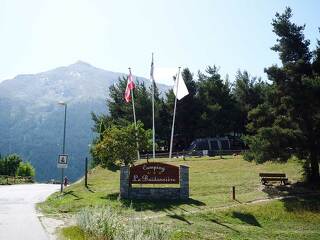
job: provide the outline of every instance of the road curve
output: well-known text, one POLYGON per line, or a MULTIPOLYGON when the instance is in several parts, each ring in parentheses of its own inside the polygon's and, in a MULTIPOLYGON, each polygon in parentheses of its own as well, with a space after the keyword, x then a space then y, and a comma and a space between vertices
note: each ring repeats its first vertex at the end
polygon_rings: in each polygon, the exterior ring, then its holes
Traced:
POLYGON ((0 186, 0 240, 48 240, 49 236, 41 224, 35 208, 35 204, 43 201, 52 193, 59 190, 59 186, 50 184, 23 184, 19 185, 0 186))

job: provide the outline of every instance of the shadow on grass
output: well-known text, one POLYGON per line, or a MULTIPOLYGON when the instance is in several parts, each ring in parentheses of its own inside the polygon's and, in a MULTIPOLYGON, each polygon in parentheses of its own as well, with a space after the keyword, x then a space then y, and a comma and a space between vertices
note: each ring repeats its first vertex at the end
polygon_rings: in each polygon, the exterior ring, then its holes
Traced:
POLYGON ((310 185, 302 182, 292 184, 288 185, 282 185, 266 186, 263 190, 263 192, 267 193, 269 197, 285 197, 281 200, 284 204, 284 206, 287 211, 308 211, 313 212, 320 213, 320 188, 314 185, 310 185))
POLYGON ((211 217, 210 215, 202 214, 201 213, 201 218, 202 218, 207 222, 211 222, 215 224, 219 225, 232 231, 239 233, 239 231, 231 227, 226 224, 225 224, 220 221, 216 219, 219 218, 217 215, 211 217))
MULTIPOLYGON (((187 200, 147 200, 125 199, 119 199, 119 195, 118 191, 117 193, 115 193, 109 194, 100 198, 104 199, 113 200, 111 201, 119 200, 125 206, 129 208, 129 207, 135 210, 136 211, 142 211, 149 210, 154 211, 173 210, 184 204, 185 205, 187 205, 195 207, 201 206, 205 206, 206 204, 200 201, 190 198, 187 200)), ((187 212, 188 211, 180 207, 183 211, 187 212)))
POLYGON ((63 196, 71 195, 72 196, 76 198, 73 200, 80 200, 84 198, 78 196, 78 195, 75 194, 73 190, 68 190, 70 191, 65 191, 63 192, 63 196))
POLYGON ((217 220, 213 218, 211 219, 206 219, 216 224, 226 228, 235 232, 239 233, 239 231, 225 224, 220 222, 217 220))
POLYGON ((261 227, 260 223, 257 220, 252 214, 247 213, 243 213, 234 211, 233 213, 232 211, 232 216, 235 218, 237 218, 243 222, 249 224, 253 226, 261 227))
POLYGON ((188 224, 189 225, 193 224, 192 223, 186 219, 183 215, 174 214, 170 214, 166 216, 168 216, 168 217, 182 221, 188 224))
POLYGON ((87 184, 86 188, 89 192, 94 193, 96 192, 93 190, 92 191, 91 184, 87 184))

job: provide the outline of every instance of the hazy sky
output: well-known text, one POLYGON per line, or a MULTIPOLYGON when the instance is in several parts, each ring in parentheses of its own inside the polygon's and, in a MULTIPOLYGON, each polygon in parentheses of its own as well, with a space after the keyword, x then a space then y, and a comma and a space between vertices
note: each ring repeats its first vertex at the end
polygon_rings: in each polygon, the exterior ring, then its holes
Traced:
MULTIPOLYGON (((199 70, 204 70, 206 66, 215 64, 220 67, 223 76, 228 72, 232 81, 237 69, 248 70, 251 75, 257 75, 266 78, 263 72, 263 68, 278 62, 278 56, 269 49, 275 42, 275 37, 270 24, 276 12, 283 12, 285 6, 293 7, 294 21, 299 24, 306 24, 306 37, 310 39, 313 46, 320 35, 317 30, 320 25, 320 1, 284 0, 247 1, 187 0, 136 0, 132 1, 110 0, 0 0, 0 81, 25 73, 36 73, 64 65, 68 65, 80 60, 87 62, 97 67, 120 72, 127 72, 128 66, 132 68, 133 74, 148 77, 150 70, 151 52, 155 53, 155 66, 165 68, 185 66, 195 73, 199 70)), ((162 77, 161 82, 171 82, 171 78, 166 79, 162 77)))

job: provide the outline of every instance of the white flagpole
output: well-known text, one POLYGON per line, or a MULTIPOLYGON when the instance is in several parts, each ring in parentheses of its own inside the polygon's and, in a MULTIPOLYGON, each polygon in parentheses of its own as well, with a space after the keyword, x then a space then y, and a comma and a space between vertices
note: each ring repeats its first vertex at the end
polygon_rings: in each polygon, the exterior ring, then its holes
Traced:
POLYGON ((152 116, 153 132, 153 159, 155 159, 155 112, 154 105, 155 99, 154 101, 155 89, 154 72, 154 67, 153 56, 153 52, 152 55, 152 70, 151 68, 152 73, 151 78, 152 76, 152 116))
MULTIPOLYGON (((133 90, 130 90, 131 94, 132 101, 133 113, 134 118, 135 130, 136 130, 135 133, 136 137, 137 151, 137 156, 138 160, 140 160, 139 147, 139 145, 137 135, 137 131, 136 116, 135 111, 134 96, 133 90)), ((129 68, 129 74, 132 75, 131 72, 131 68, 129 68)))
POLYGON ((171 133, 170 146, 169 159, 173 158, 172 157, 173 140, 174 131, 175 119, 176 112, 177 98, 179 84, 179 80, 180 70, 181 67, 179 67, 178 74, 175 82, 176 86, 175 100, 174 109, 173 118, 172 129, 171 133))

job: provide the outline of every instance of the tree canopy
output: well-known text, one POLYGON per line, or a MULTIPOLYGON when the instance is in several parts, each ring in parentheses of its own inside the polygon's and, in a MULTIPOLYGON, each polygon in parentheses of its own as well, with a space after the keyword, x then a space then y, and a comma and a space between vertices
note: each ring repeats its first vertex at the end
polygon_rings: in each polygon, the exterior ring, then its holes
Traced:
POLYGON ((265 70, 272 84, 265 101, 249 112, 248 116, 249 120, 247 127, 250 135, 246 137, 247 142, 250 148, 247 158, 261 162, 268 160, 280 160, 285 161, 294 154, 305 160, 305 173, 309 180, 315 181, 319 179, 319 171, 318 158, 320 150, 319 140, 320 134, 320 97, 319 93, 320 87, 318 63, 319 55, 319 40, 315 52, 309 49, 310 41, 306 39, 303 33, 305 26, 299 26, 291 22, 292 14, 291 8, 287 8, 283 14, 277 13, 272 23, 274 33, 277 35, 277 42, 271 49, 279 53, 282 66, 273 65, 265 70))
MULTIPOLYGON (((208 66, 204 72, 199 71, 196 76, 187 68, 183 70, 182 75, 190 94, 178 101, 176 114, 174 152, 187 148, 191 141, 198 138, 233 135, 241 135, 249 147, 249 151, 245 155, 246 159, 260 163, 271 160, 282 161, 287 161, 291 156, 295 155, 304 160, 305 175, 310 180, 315 181, 319 180, 320 128, 320 41, 318 40, 315 49, 310 49, 310 41, 304 37, 305 25, 300 26, 292 22, 292 11, 289 7, 282 14, 277 13, 271 23, 273 30, 277 37, 276 44, 270 48, 279 54, 281 64, 264 68, 269 80, 264 82, 259 78, 252 76, 246 71, 239 70, 236 75, 234 81, 230 81, 228 76, 222 77, 219 72, 219 68, 215 65, 208 66)), ((111 137, 107 134, 123 136, 117 131, 121 128, 130 127, 133 120, 131 103, 125 103, 123 96, 126 86, 126 78, 121 78, 115 85, 110 88, 110 96, 107 102, 110 115, 92 115, 95 122, 94 130, 101 136, 94 141, 97 147, 102 149, 107 144, 112 145, 111 137)), ((159 92, 157 87, 155 97, 155 114, 157 150, 168 150, 175 96, 172 90, 164 94, 159 92)), ((144 83, 137 80, 134 92, 137 118, 147 130, 152 128, 151 90, 146 87, 144 83)), ((132 162, 132 158, 118 157, 125 164, 132 162)), ((134 148, 125 150, 134 156, 134 148)), ((110 159, 115 157, 107 155, 110 159)), ((107 154, 113 154, 111 150, 107 154)), ((125 142, 124 136, 121 141, 125 142)))

